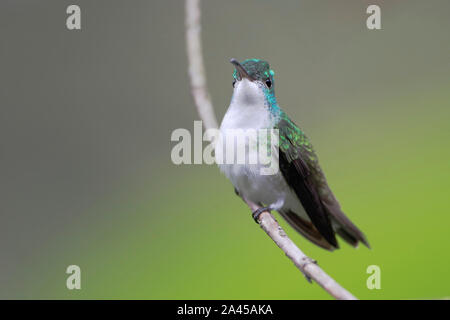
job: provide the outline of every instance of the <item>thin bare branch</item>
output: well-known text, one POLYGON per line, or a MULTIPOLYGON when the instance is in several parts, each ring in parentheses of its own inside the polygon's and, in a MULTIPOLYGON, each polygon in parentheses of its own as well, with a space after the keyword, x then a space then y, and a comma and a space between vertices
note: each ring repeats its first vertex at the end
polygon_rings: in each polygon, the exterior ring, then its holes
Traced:
MULTIPOLYGON (((214 128, 218 127, 217 122, 211 100, 208 92, 203 60, 201 40, 201 21, 200 0, 185 0, 186 18, 186 42, 189 66, 189 74, 192 92, 199 115, 206 129, 214 128)), ((288 236, 271 214, 267 211, 259 215, 259 223, 261 227, 267 234, 306 277, 316 282, 325 290, 336 299, 353 300, 357 299, 321 269, 314 260, 306 256, 294 243, 288 236)), ((245 199, 243 199, 253 213, 259 206, 245 199)))
POLYGON ((203 60, 201 36, 201 24, 200 19, 201 15, 200 8, 200 0, 191 0, 186 2, 186 18, 185 22, 186 30, 186 42, 188 57, 188 69, 191 85, 192 94, 194 98, 200 118, 201 118, 206 129, 217 128, 218 124, 214 112, 207 86, 205 71, 203 60))

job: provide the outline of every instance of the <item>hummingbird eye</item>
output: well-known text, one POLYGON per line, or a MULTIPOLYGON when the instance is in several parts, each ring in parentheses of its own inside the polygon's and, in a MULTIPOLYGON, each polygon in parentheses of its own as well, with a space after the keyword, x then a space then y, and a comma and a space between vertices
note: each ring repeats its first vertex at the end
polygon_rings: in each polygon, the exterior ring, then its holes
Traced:
POLYGON ((236 79, 234 79, 232 83, 233 89, 235 87, 236 79))
POLYGON ((272 84, 271 80, 268 78, 265 82, 268 88, 271 88, 272 84))

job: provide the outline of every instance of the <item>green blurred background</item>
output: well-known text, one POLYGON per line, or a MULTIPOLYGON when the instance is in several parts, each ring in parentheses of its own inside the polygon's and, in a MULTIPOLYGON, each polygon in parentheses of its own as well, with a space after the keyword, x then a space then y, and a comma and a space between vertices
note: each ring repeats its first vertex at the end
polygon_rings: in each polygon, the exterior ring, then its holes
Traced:
MULTIPOLYGON (((233 187, 214 165, 172 165, 170 133, 177 128, 193 129, 193 121, 198 119, 189 90, 184 42, 183 1, 120 1, 2 0, 0 7, 0 142, 1 146, 0 183, 0 298, 125 299, 324 299, 330 298, 316 283, 311 285, 253 221, 249 211, 233 191, 233 187), (82 9, 82 31, 68 31, 65 26, 67 5, 77 3, 82 9), (65 268, 73 263, 81 267, 82 290, 67 290, 65 268)), ((424 299, 450 297, 449 253, 450 133, 450 1, 438 1, 265 1, 207 1, 203 5, 203 42, 208 83, 218 118, 224 115, 232 93, 230 57, 267 59, 276 73, 276 88, 279 104, 305 130, 315 146, 331 186, 347 214, 367 235, 373 250, 362 247, 356 250, 342 243, 341 250, 330 253, 313 246, 278 218, 294 241, 340 283, 361 299, 424 299), (379 4, 382 12, 382 30, 369 31, 365 25, 367 5, 379 4), (370 290, 366 286, 366 267, 377 264, 381 269, 381 290, 370 290)))

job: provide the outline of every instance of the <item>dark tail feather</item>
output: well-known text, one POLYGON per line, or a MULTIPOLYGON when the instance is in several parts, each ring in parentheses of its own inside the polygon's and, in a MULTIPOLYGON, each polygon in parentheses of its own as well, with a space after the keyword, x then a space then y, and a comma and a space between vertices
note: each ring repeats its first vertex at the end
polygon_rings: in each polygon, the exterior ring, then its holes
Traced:
POLYGON ((338 248, 337 242, 335 246, 324 238, 311 222, 301 218, 299 215, 292 211, 288 210, 286 211, 281 211, 279 212, 282 217, 298 232, 313 243, 322 248, 327 250, 332 251, 338 248))
POLYGON ((344 240, 354 247, 358 246, 358 242, 362 242, 366 247, 370 248, 368 241, 364 234, 359 230, 341 210, 336 200, 335 205, 329 205, 328 203, 324 202, 326 208, 330 215, 337 234, 344 240))
POLYGON ((352 246, 355 247, 359 246, 358 245, 358 239, 353 236, 344 229, 339 227, 336 231, 337 234, 344 240, 352 246))

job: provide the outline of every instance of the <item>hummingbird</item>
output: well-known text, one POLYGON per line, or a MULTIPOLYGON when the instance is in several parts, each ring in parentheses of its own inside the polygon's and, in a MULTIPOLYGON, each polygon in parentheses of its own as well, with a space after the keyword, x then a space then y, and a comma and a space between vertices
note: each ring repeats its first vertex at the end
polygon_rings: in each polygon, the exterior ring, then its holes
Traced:
MULTIPOLYGON (((233 75, 233 93, 229 107, 219 129, 224 140, 230 129, 277 129, 279 137, 277 161, 279 169, 274 175, 262 175, 256 170, 257 164, 219 164, 219 168, 233 184, 236 194, 261 206, 262 207, 251 214, 258 224, 258 216, 263 212, 269 210, 277 211, 297 232, 316 245, 331 252, 339 247, 336 234, 353 247, 357 247, 360 242, 370 248, 367 238, 350 220, 342 211, 339 203, 330 188, 319 164, 318 158, 310 141, 305 134, 278 105, 275 93, 274 73, 268 62, 258 59, 247 59, 241 63, 235 59, 230 59, 235 69, 233 75)), ((223 143, 217 143, 216 148, 216 156, 222 153, 223 143)), ((251 148, 245 148, 246 153, 257 152, 251 148)))

